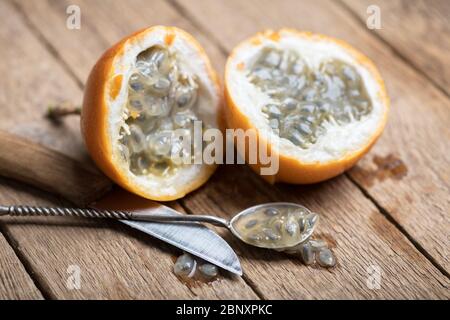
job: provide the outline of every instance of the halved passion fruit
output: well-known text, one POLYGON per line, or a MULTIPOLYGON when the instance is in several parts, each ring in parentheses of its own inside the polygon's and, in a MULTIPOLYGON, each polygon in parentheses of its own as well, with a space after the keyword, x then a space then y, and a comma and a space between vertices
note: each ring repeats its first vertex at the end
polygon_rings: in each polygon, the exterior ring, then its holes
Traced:
POLYGON ((107 51, 96 64, 90 74, 85 91, 81 119, 82 130, 88 150, 97 165, 114 181, 130 191, 150 199, 165 201, 179 198, 202 185, 213 173, 216 165, 208 165, 192 161, 201 148, 194 148, 194 126, 199 125, 200 130, 207 128, 218 128, 219 124, 220 91, 216 75, 202 47, 191 35, 175 27, 156 26, 138 32, 124 39, 107 51))
MULTIPOLYGON (((389 104, 383 81, 377 69, 369 59, 346 43, 326 36, 286 29, 276 32, 268 31, 257 35, 243 42, 234 49, 227 62, 225 74, 225 91, 227 102, 226 115, 228 128, 255 129, 260 145, 267 146, 271 154, 279 157, 279 169, 277 173, 264 177, 271 182, 279 181, 291 183, 314 183, 336 176, 356 163, 370 148, 380 135, 386 123, 389 104)), ((250 166, 259 173, 262 166, 259 162, 250 166)))

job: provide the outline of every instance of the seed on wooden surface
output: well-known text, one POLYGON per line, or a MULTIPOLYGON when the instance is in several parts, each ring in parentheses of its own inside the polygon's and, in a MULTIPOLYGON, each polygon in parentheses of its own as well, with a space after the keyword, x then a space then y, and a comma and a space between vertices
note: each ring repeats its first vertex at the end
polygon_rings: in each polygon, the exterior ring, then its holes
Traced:
POLYGON ((307 242, 300 246, 300 253, 303 261, 306 265, 310 265, 314 263, 315 257, 315 253, 312 249, 310 244, 307 242))
POLYGON ((177 258, 177 259, 174 265, 174 273, 179 276, 186 277, 192 277, 195 273, 197 263, 194 258, 190 255, 186 253, 177 258))
POLYGON ((213 278, 217 276, 219 271, 217 266, 209 263, 205 263, 201 265, 200 264, 199 270, 202 274, 203 275, 208 278, 213 278))
POLYGON ((327 248, 321 248, 316 256, 318 264, 323 267, 328 268, 335 266, 336 262, 336 260, 331 250, 327 248))
POLYGON ((311 239, 310 238, 309 243, 314 250, 318 250, 327 247, 327 243, 325 241, 318 239, 311 239))

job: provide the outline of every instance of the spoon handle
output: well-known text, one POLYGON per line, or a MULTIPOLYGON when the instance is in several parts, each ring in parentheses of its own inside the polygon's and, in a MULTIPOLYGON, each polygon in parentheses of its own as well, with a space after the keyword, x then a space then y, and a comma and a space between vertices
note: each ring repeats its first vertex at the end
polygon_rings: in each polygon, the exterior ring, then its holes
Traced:
POLYGON ((145 221, 152 222, 164 222, 168 223, 173 222, 200 222, 209 223, 217 226, 229 228, 229 224, 227 220, 215 216, 199 215, 178 215, 170 216, 144 213, 142 212, 133 212, 114 210, 105 210, 86 208, 71 208, 51 207, 29 206, 18 206, 13 205, 9 206, 0 206, 0 216, 10 215, 8 216, 67 216, 89 218, 103 218, 127 220, 145 221))

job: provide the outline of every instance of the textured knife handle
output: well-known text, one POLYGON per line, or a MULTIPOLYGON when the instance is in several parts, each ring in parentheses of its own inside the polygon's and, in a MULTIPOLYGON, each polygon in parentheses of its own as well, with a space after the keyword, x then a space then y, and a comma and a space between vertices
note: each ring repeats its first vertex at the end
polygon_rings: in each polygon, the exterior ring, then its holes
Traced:
POLYGON ((132 219, 131 213, 123 211, 105 210, 74 208, 41 207, 35 206, 2 206, 0 209, 0 215, 21 216, 68 216, 90 218, 100 218, 121 219, 128 220, 132 219))

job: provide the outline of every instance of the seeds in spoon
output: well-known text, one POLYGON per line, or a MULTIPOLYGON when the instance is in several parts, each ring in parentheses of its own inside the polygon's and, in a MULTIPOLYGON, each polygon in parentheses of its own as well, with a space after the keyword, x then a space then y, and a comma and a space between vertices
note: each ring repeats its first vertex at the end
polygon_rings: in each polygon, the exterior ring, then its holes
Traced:
POLYGON ((253 219, 246 223, 245 227, 248 229, 252 228, 259 222, 255 219, 253 219))

